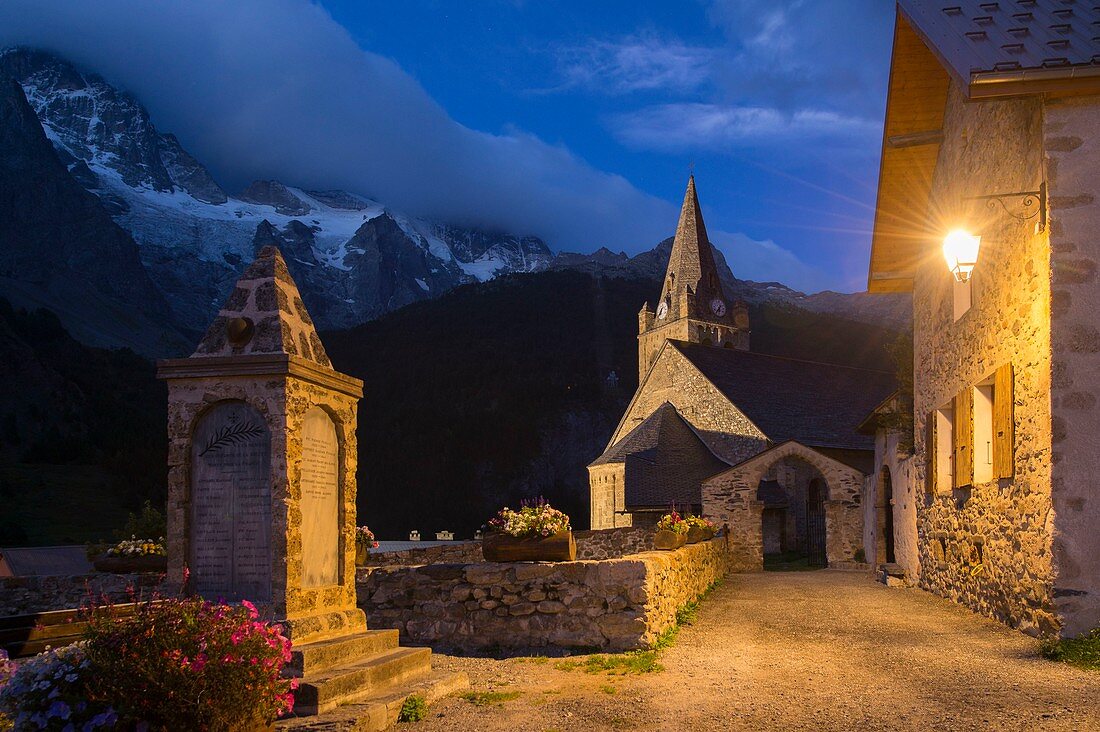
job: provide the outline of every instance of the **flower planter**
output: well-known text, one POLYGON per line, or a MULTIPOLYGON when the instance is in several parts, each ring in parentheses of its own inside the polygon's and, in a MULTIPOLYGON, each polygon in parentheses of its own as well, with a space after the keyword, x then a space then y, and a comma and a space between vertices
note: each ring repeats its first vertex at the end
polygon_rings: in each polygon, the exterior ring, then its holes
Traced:
POLYGON ((369 554, 369 547, 360 545, 356 545, 356 552, 355 563, 357 567, 367 566, 369 554))
POLYGON ((684 546, 687 540, 688 533, 679 533, 668 530, 658 530, 655 535, 653 540, 654 548, 658 550, 673 550, 684 546))
POLYGON ((686 536, 686 544, 692 544, 697 543, 702 541, 706 541, 714 537, 714 530, 709 528, 694 526, 689 529, 689 530, 686 536))
POLYGON ((167 568, 167 557, 154 555, 127 557, 123 556, 110 556, 102 555, 93 559, 93 565, 96 571, 100 572, 126 574, 132 573, 153 572, 165 573, 167 568))
POLYGON ((502 533, 496 532, 486 535, 482 542, 483 555, 486 561, 495 562, 538 561, 574 561, 576 557, 576 545, 572 531, 564 531, 545 537, 518 538, 502 533))

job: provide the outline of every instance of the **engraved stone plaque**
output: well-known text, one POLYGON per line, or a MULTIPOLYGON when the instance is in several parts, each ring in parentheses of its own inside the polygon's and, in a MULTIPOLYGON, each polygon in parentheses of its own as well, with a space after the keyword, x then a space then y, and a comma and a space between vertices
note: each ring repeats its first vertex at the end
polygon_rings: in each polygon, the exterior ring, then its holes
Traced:
POLYGON ((304 418, 302 435, 301 498, 302 526, 302 588, 310 588, 339 584, 340 537, 339 514, 339 454, 335 425, 329 415, 321 408, 315 407, 307 412, 304 418))
POLYGON ((191 587, 198 594, 208 599, 271 601, 271 546, 272 516, 270 474, 270 436, 263 417, 249 405, 238 402, 226 402, 217 405, 200 419, 192 438, 190 552, 191 587))

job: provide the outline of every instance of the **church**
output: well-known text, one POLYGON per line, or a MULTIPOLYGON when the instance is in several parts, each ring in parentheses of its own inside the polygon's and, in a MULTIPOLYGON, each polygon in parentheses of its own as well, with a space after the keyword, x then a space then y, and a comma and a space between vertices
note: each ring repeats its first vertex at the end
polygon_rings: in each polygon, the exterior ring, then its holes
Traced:
POLYGON ((744 570, 761 569, 764 554, 804 555, 817 565, 861 560, 863 541, 862 484, 874 465, 874 438, 856 430, 865 417, 896 390, 892 373, 757 353, 751 349, 749 307, 742 301, 731 302, 722 288, 692 176, 688 184, 659 301, 654 309, 647 302, 639 314, 639 385, 603 454, 589 465, 591 527, 650 526, 673 506, 728 524, 736 559, 744 570))

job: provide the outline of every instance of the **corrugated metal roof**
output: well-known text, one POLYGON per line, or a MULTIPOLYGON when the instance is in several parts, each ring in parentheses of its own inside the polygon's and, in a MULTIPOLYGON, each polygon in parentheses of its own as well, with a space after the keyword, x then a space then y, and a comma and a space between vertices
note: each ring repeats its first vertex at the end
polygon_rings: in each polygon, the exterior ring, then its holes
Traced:
POLYGON ((1056 81, 1063 82, 1059 89, 1100 81, 1100 4, 1095 0, 898 0, 898 7, 971 97, 1008 93, 1026 93, 1030 86, 1042 87, 1056 81))
POLYGON ((62 576, 87 574, 93 571, 92 563, 87 559, 85 546, 71 546, 0 548, 0 553, 15 576, 62 576))

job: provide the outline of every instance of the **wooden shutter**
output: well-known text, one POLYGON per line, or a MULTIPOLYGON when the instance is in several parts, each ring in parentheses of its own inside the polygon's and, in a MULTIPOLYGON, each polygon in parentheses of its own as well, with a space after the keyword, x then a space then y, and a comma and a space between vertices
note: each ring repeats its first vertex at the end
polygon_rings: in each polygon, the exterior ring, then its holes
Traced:
POLYGON ((930 494, 935 495, 937 488, 937 415, 937 411, 932 411, 927 414, 925 447, 926 461, 926 491, 930 494))
POLYGON ((1014 375, 1012 363, 1002 365, 996 370, 994 378, 993 435, 993 475, 998 478, 1012 478, 1014 474, 1014 375))
POLYGON ((955 475, 954 486, 958 488, 971 485, 973 481, 973 391, 972 387, 965 387, 954 400, 954 422, 953 426, 955 459, 955 475))

